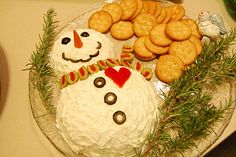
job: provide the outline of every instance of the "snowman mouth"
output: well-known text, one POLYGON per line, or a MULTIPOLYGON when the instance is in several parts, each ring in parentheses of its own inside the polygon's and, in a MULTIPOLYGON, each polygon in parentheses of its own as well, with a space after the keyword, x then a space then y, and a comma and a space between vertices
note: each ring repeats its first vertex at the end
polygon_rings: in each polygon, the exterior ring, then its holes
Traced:
POLYGON ((81 59, 83 58, 77 59, 75 59, 67 57, 63 51, 62 55, 62 58, 67 61, 71 61, 72 63, 85 62, 89 62, 92 58, 96 57, 100 54, 99 50, 102 46, 102 45, 98 40, 97 43, 98 44, 96 48, 97 49, 96 53, 92 54, 91 53, 87 59, 81 59))

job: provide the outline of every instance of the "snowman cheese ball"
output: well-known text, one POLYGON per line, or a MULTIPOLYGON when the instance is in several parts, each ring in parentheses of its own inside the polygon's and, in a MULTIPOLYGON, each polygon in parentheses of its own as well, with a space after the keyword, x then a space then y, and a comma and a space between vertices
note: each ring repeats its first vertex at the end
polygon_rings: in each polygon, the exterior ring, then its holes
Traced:
POLYGON ((64 32, 59 36, 55 42, 51 53, 50 54, 50 63, 55 72, 58 77, 62 76, 62 75, 74 70, 77 70, 79 66, 83 65, 85 66, 89 64, 94 63, 98 60, 115 57, 114 56, 113 47, 113 45, 107 37, 103 34, 91 29, 78 29, 70 31, 64 32))
POLYGON ((56 123, 60 133, 72 150, 76 153, 81 153, 88 157, 131 157, 135 156, 135 149, 144 147, 147 137, 153 130, 157 123, 157 118, 159 114, 158 109, 158 105, 160 101, 150 83, 138 71, 122 66, 116 66, 112 67, 109 67, 105 70, 101 70, 94 74, 89 76, 84 80, 80 80, 61 89, 61 91, 57 106, 56 123))

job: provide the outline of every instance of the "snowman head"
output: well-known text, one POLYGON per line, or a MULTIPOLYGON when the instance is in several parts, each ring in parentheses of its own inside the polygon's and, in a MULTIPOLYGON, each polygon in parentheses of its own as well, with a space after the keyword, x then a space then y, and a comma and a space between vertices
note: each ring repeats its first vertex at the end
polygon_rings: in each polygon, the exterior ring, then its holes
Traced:
POLYGON ((76 29, 78 30, 73 30, 65 32, 64 32, 59 36, 55 42, 51 53, 50 54, 50 62, 52 67, 55 71, 57 76, 61 77, 60 76, 71 71, 78 69, 79 66, 85 65, 85 66, 89 64, 94 63, 98 60, 105 59, 110 57, 114 57, 113 46, 111 42, 109 40, 105 35, 90 29, 76 29))
POLYGON ((158 104, 160 101, 157 97, 153 88, 149 82, 139 72, 129 68, 120 66, 116 66, 102 70, 90 76, 85 80, 80 80, 77 82, 62 89, 57 106, 57 126, 68 145, 77 153, 81 152, 85 155, 95 157, 111 156, 116 157, 125 156, 130 157, 135 155, 135 148, 139 148, 147 141, 145 141, 148 135, 153 129, 157 121, 158 111, 158 104))

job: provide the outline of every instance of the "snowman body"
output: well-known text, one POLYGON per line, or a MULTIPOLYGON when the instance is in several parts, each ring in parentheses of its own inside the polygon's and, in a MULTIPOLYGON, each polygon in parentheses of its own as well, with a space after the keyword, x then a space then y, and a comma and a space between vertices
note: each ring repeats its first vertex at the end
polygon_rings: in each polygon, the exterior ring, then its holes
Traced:
MULTIPOLYGON (((130 157, 135 156, 135 149, 140 148, 145 144, 147 137, 152 131, 157 121, 159 100, 153 88, 148 81, 146 81, 140 73, 132 69, 128 69, 131 74, 127 81, 124 84, 121 88, 114 82, 114 80, 105 75, 105 71, 100 71, 84 80, 68 86, 62 89, 57 106, 57 126, 68 145, 77 153, 81 153, 89 157, 122 157, 120 156, 130 157), (105 85, 98 88, 94 83, 97 78, 103 78, 105 81, 105 85), (105 96, 109 93, 113 93, 113 97, 111 98, 105 96), (113 102, 114 94, 117 100, 113 102), (107 101, 111 101, 113 103, 107 103, 107 101), (120 115, 115 115, 118 113, 123 113, 120 115)), ((114 69, 118 71, 123 67, 117 66, 114 69)))
MULTIPOLYGON (((135 156, 135 148, 141 148, 145 144, 147 137, 153 130, 157 121, 159 100, 155 93, 155 91, 148 81, 137 71, 119 66, 110 70, 117 71, 115 75, 107 75, 107 70, 101 70, 84 80, 80 80, 71 85, 66 86, 65 88, 61 89, 56 106, 57 107, 56 118, 56 125, 60 133, 68 145, 75 153, 82 154, 89 157, 122 157, 120 156, 130 157, 135 156), (128 78, 125 74, 129 74, 128 78), (116 75, 119 75, 117 79, 116 75)), ((50 55, 50 63, 55 72, 58 77, 64 76, 72 71, 78 71, 79 67, 90 65, 100 60, 104 60, 108 58, 113 58, 115 55, 113 51, 113 45, 105 35, 90 29, 80 29, 62 33, 56 40, 50 55)))

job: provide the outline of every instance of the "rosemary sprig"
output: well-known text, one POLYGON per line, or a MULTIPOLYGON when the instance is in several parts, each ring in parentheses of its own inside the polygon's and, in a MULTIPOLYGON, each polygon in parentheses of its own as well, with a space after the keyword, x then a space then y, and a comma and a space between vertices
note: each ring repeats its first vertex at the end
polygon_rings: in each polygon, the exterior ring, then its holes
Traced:
POLYGON ((187 70, 180 79, 172 83, 168 94, 162 93, 165 98, 165 104, 161 109, 161 114, 160 122, 155 131, 148 136, 148 143, 144 154, 139 154, 139 156, 148 156, 152 157, 159 156, 171 156, 171 157, 180 155, 184 156, 184 152, 194 146, 196 146, 195 141, 205 137, 212 131, 211 128, 214 123, 222 118, 225 111, 229 109, 233 102, 231 99, 227 101, 218 108, 211 104, 212 94, 208 89, 212 89, 217 85, 223 84, 221 83, 226 80, 231 80, 236 78, 236 53, 228 53, 229 47, 236 42, 236 28, 234 28, 221 39, 215 42, 209 42, 204 45, 203 51, 196 61, 197 62, 187 70))
POLYGON ((40 41, 38 45, 36 45, 36 49, 32 54, 28 64, 26 65, 28 68, 23 70, 30 70, 30 72, 32 72, 35 77, 34 85, 38 90, 43 103, 45 103, 45 106, 48 112, 53 114, 55 113, 55 109, 51 101, 52 99, 53 92, 53 88, 51 84, 50 83, 50 77, 53 77, 54 75, 52 68, 49 65, 49 52, 50 52, 54 42, 55 34, 56 36, 55 30, 57 26, 57 24, 56 26, 57 21, 54 21, 54 16, 55 18, 56 14, 55 10, 51 8, 51 9, 48 10, 46 14, 44 14, 43 21, 44 19, 43 32, 43 36, 39 36, 40 41))

